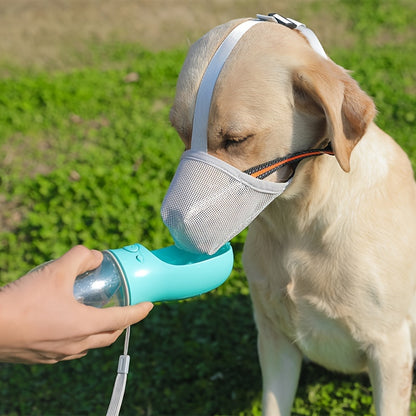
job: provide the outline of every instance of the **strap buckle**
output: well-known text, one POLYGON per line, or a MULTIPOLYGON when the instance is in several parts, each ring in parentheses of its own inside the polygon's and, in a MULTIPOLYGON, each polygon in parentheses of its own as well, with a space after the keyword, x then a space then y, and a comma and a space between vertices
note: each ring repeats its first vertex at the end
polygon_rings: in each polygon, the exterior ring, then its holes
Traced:
POLYGON ((314 32, 310 29, 306 27, 303 23, 299 22, 294 19, 285 17, 276 13, 271 13, 268 15, 257 14, 257 18, 261 21, 266 21, 280 24, 288 28, 297 30, 303 34, 313 49, 325 59, 329 59, 324 50, 322 46, 314 32))
POLYGON ((299 27, 299 26, 303 24, 293 19, 285 17, 276 13, 270 13, 267 15, 258 14, 256 15, 259 20, 268 21, 276 23, 276 22, 287 27, 291 29, 295 29, 299 27))

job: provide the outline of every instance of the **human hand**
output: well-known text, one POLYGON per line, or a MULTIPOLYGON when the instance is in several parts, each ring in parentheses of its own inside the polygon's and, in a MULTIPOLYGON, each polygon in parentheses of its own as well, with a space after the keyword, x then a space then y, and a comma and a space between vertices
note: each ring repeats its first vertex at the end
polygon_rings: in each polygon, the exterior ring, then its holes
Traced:
POLYGON ((99 266, 102 260, 102 252, 90 250, 82 246, 75 246, 60 258, 24 276, 0 289, 0 361, 20 363, 50 363, 84 357, 90 349, 108 346, 115 341, 125 328, 145 318, 153 307, 150 301, 131 306, 106 308, 102 309, 84 305, 76 301, 73 295, 73 287, 76 276, 99 266))

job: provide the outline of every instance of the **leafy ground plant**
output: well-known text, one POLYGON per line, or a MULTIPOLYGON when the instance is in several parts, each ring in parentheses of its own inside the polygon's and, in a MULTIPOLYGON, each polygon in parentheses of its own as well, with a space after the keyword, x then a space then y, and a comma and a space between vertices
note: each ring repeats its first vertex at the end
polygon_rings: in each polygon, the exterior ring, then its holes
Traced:
MULTIPOLYGON (((0 281, 4 284, 18 277, 37 264, 60 255, 74 244, 82 243, 92 248, 104 249, 139 242, 153 250, 173 243, 159 217, 159 208, 183 148, 168 120, 176 80, 186 52, 183 48, 151 53, 134 43, 93 41, 88 46, 88 65, 67 69, 30 71, 22 65, 2 64, 0 83, 0 281)), ((191 300, 157 305, 148 318, 133 328, 131 347, 132 364, 122 414, 131 415, 226 415, 246 416, 261 414, 261 379, 256 350, 256 337, 247 285, 241 263, 241 252, 245 236, 243 232, 232 241, 236 257, 234 270, 227 283, 212 293, 191 300)), ((395 137, 407 152, 416 167, 416 142, 414 136, 416 113, 414 20, 416 7, 411 0, 385 2, 376 0, 354 1, 334 1, 337 25, 353 33, 350 48, 334 48, 328 51, 335 61, 353 71, 354 76, 375 100, 379 111, 377 123, 395 137)), ((0 364, 0 415, 102 415, 106 410, 122 345, 120 339, 111 347, 90 352, 85 358, 52 366, 0 364)), ((366 376, 347 376, 331 373, 310 363, 305 363, 293 409, 293 415, 373 415, 370 383, 366 376)), ((323 15, 328 23, 327 3, 322 1, 305 2, 303 15, 323 15)), ((416 402, 413 396, 412 415, 416 415, 416 402)))

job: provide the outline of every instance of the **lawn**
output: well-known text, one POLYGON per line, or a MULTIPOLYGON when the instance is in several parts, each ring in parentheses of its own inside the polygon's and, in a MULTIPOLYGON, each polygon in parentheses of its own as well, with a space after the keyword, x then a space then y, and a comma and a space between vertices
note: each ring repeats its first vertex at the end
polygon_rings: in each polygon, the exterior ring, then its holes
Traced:
MULTIPOLYGON (((92 37, 85 42, 78 55, 72 55, 69 66, 35 62, 31 65, 8 58, 0 61, 0 282, 5 285, 39 263, 61 255, 72 246, 80 243, 96 249, 115 248, 138 242, 153 250, 173 243, 159 216, 160 205, 177 165, 183 146, 168 120, 177 78, 186 53, 184 45, 156 49, 125 38, 113 39, 92 37)), ((252 317, 249 294, 241 262, 244 232, 232 241, 236 257, 234 270, 226 283, 211 293, 187 301, 158 304, 147 319, 133 327, 131 343, 131 369, 121 415, 261 415, 261 380, 256 351, 256 333, 252 317)), ((314 31, 329 44, 327 51, 337 63, 353 71, 353 75, 375 100, 379 113, 376 122, 397 140, 407 153, 416 169, 416 80, 415 3, 411 0, 318 1, 296 2, 296 19, 312 16, 314 31)), ((0 364, 0 415, 105 415, 122 346, 122 339, 109 348, 92 351, 83 359, 49 366, 0 364)), ((373 415, 370 383, 366 376, 347 376, 331 373, 308 362, 303 368, 293 411, 293 415, 373 415)), ((234 17, 247 16, 240 4, 240 8, 234 17)), ((416 400, 413 396, 412 415, 416 415, 416 400)), ((259 6, 260 14, 278 10, 265 10, 259 6)))

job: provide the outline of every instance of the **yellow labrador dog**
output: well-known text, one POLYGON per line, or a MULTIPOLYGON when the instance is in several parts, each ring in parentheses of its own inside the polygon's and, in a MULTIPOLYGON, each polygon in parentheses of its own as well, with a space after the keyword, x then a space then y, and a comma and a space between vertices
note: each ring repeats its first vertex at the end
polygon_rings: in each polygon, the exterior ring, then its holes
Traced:
POLYGON ((280 21, 277 16, 275 22, 262 18, 237 37, 220 63, 211 88, 200 94, 208 113, 201 135, 206 135, 207 144, 193 146, 200 119, 195 116, 197 96, 210 61, 231 32, 248 20, 236 20, 213 29, 191 47, 178 81, 175 102, 171 112, 171 120, 186 145, 186 151, 171 186, 172 193, 180 187, 180 196, 172 202, 167 194, 162 209, 162 215, 177 243, 182 246, 208 252, 218 249, 211 241, 207 246, 194 240, 209 233, 223 217, 228 217, 216 232, 220 246, 247 225, 239 216, 256 196, 248 197, 241 202, 239 194, 252 187, 272 196, 249 218, 250 224, 243 260, 249 283, 258 333, 258 345, 263 381, 263 413, 270 416, 289 415, 296 390, 303 356, 329 369, 347 373, 368 371, 373 386, 375 407, 378 415, 397 416, 408 414, 412 383, 412 366, 416 343, 416 188, 409 159, 394 140, 375 125, 375 105, 344 69, 329 59, 295 21, 280 21), (281 163, 281 167, 271 171, 263 180, 258 176, 246 181, 242 175, 281 163), (192 202, 178 214, 182 201, 198 192, 201 187, 207 195, 192 202), (188 224, 195 216, 195 228, 208 218, 212 226, 195 230, 188 224), (321 149, 319 156, 302 158, 311 149, 321 149), (265 184, 256 188, 251 179, 265 184), (216 181, 221 181, 221 191, 216 190, 216 181), (237 194, 233 189, 245 183, 237 194), (232 233, 225 230, 230 222, 232 233), (284 184, 280 191, 272 188, 284 184), (216 196, 208 202, 210 192, 216 196))

